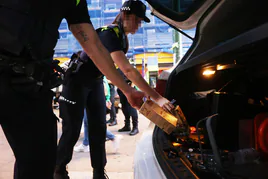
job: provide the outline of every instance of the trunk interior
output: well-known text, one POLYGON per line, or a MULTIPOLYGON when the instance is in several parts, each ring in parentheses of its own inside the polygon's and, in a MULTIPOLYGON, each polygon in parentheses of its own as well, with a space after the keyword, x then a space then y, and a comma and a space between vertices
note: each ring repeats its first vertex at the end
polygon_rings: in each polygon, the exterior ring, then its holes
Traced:
MULTIPOLYGON (((267 38, 263 38, 252 42, 244 44, 225 52, 221 51, 220 47, 227 44, 222 45, 196 57, 195 62, 198 59, 206 59, 192 65, 186 64, 187 68, 173 73, 168 82, 168 91, 166 95, 168 99, 175 99, 177 104, 180 106, 185 116, 190 127, 190 131, 189 135, 174 131, 170 136, 166 134, 156 127, 154 131, 153 144, 156 155, 161 167, 166 175, 168 179, 178 178, 182 179, 201 178, 207 179, 208 177, 212 178, 239 179, 268 179, 268 173, 266 169, 268 165, 268 81, 267 38)), ((229 48, 233 43, 228 44, 229 48)))

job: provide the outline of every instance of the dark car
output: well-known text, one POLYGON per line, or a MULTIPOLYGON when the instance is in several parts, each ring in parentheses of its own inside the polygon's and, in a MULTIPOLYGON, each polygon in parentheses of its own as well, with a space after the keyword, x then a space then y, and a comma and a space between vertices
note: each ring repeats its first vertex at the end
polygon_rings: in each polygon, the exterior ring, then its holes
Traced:
MULTIPOLYGON (((268 2, 263 0, 147 0, 151 7, 152 13, 179 31, 197 26, 192 46, 170 74, 166 82, 165 97, 170 100, 175 99, 186 117, 188 125, 186 132, 180 132, 176 130, 169 135, 165 133, 159 127, 149 128, 137 147, 135 158, 135 179, 142 179, 148 178, 187 179, 268 179, 268 101, 268 61, 267 57, 268 49, 268 2), (150 128, 152 132, 150 137, 150 128)), ((165 79, 161 79, 161 85, 165 84, 165 79)), ((163 86, 157 88, 163 89, 163 86)))

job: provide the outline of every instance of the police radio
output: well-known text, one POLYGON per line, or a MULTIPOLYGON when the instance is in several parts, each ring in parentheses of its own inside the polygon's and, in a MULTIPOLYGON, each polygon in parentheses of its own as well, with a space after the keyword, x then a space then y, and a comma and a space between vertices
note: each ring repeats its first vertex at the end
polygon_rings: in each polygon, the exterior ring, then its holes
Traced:
POLYGON ((64 80, 63 84, 66 84, 71 75, 77 73, 82 65, 84 64, 84 61, 80 59, 81 58, 77 55, 79 54, 74 53, 71 57, 71 59, 67 69, 65 73, 64 80))
POLYGON ((68 67, 67 71, 70 71, 72 73, 77 73, 83 63, 80 59, 77 54, 73 54, 71 57, 71 60, 68 66, 68 67))

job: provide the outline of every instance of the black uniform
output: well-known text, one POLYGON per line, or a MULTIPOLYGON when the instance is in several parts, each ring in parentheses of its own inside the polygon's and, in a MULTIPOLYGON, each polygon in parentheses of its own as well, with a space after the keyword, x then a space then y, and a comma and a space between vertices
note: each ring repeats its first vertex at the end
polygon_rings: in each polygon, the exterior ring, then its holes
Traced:
MULTIPOLYGON (((105 149, 106 133, 106 106, 102 74, 88 57, 84 51, 80 57, 82 61, 88 61, 82 65, 77 73, 72 74, 66 85, 64 85, 62 95, 60 98, 60 115, 63 120, 63 133, 59 143, 58 150, 57 166, 64 172, 66 172, 66 166, 72 158, 73 148, 79 137, 85 106, 87 111, 88 120, 91 162, 94 171, 102 171, 106 164, 106 153, 105 149)), ((111 28, 104 28, 97 30, 100 39, 109 52, 120 51, 122 50, 126 52, 122 45, 122 31, 120 30, 118 34, 111 28)))
MULTIPOLYGON (((135 135, 139 132, 138 127, 138 115, 137 110, 130 105, 126 97, 120 89, 117 89, 118 94, 120 98, 120 102, 122 105, 122 110, 125 117, 125 121, 124 119, 125 124, 122 128, 117 131, 121 132, 130 131, 130 135, 135 135), (130 125, 130 116, 132 119, 132 126, 133 126, 132 130, 131 130, 130 125)), ((133 83, 124 75, 124 73, 119 69, 118 68, 119 73, 123 76, 126 82, 130 85, 133 83)))
POLYGON ((58 28, 63 18, 66 18, 69 24, 80 23, 90 23, 88 12, 86 4, 86 0, 81 0, 77 2, 74 0, 44 0, 40 1, 32 0, 1 0, 0 13, 0 96, 1 105, 0 123, 16 158, 15 175, 15 179, 52 179, 56 160, 56 152, 57 130, 56 121, 57 119, 52 110, 52 98, 53 94, 49 88, 53 86, 51 63, 53 58, 54 48, 56 44, 58 36, 58 28))

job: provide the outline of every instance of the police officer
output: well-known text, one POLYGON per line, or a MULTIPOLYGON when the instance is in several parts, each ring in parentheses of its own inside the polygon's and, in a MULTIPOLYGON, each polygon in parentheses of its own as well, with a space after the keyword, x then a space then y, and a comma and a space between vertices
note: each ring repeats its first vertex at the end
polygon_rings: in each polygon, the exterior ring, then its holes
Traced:
POLYGON ((110 90, 110 98, 111 106, 109 110, 108 111, 109 115, 110 113, 110 118, 107 122, 109 126, 112 126, 117 125, 117 113, 115 105, 115 93, 116 93, 114 84, 112 84, 112 83, 109 79, 108 82, 110 90))
POLYGON ((109 53, 104 47, 100 41, 91 23, 88 12, 86 0, 44 0, 40 1, 32 0, 1 0, 0 5, 0 97, 1 104, 0 124, 13 151, 16 159, 14 179, 52 179, 56 161, 56 151, 57 133, 56 118, 53 112, 51 103, 53 94, 50 89, 58 85, 60 80, 53 68, 58 68, 57 63, 53 63, 52 59, 58 36, 58 28, 63 18, 66 18, 69 28, 91 59, 102 72, 117 86, 123 90, 131 104, 138 108, 142 103, 143 93, 135 91, 126 84, 115 68, 109 53))
MULTIPOLYGON (((79 70, 73 69, 71 65, 67 71, 72 71, 74 72, 70 77, 63 89, 60 105, 60 114, 63 119, 63 133, 59 143, 58 150, 57 166, 55 172, 55 179, 59 179, 61 178, 68 179, 68 173, 66 170, 66 166, 70 161, 72 157, 73 148, 79 137, 83 116, 83 111, 85 107, 87 110, 90 146, 91 164, 93 168, 93 179, 105 179, 105 173, 104 168, 106 164, 105 139, 106 139, 106 110, 102 79, 103 75, 95 66, 85 52, 82 52, 77 67, 80 66, 79 70)), ((97 32, 101 41, 110 53, 112 57, 112 59, 125 75, 143 91, 165 109, 169 110, 173 107, 168 100, 164 98, 149 86, 138 71, 130 64, 125 55, 128 50, 128 43, 127 34, 131 33, 134 34, 140 26, 143 19, 146 23, 150 21, 145 15, 146 7, 141 1, 133 1, 131 0, 124 3, 119 14, 112 25, 107 26, 97 29, 97 32)))
POLYGON ((73 148, 79 137, 85 108, 86 108, 88 127, 88 137, 90 144, 91 164, 93 168, 93 179, 102 179, 106 178, 106 174, 104 168, 106 164, 105 146, 106 136, 106 104, 102 73, 98 69, 90 59, 87 54, 83 51, 78 59, 74 59, 71 61, 66 73, 69 74, 66 82, 63 86, 63 90, 60 99, 60 116, 62 119, 62 134, 58 146, 56 167, 54 175, 54 179, 69 179, 68 173, 65 166, 72 160, 73 148), (74 68, 72 67, 76 60, 77 62, 74 68))

